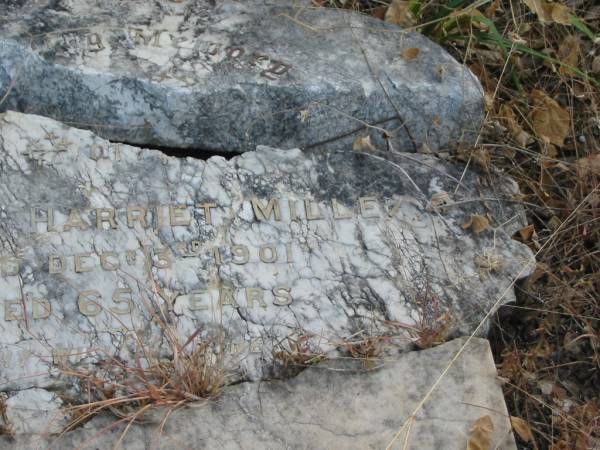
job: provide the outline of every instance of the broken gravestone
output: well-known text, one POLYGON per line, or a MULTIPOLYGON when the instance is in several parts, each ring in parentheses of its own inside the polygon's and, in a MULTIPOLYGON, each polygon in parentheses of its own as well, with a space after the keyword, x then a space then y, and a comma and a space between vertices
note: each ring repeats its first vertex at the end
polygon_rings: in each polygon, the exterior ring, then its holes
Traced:
MULTIPOLYGON (((108 416, 97 417, 81 428, 63 436, 20 436, 16 442, 0 440, 3 450, 44 450, 118 448, 133 450, 188 448, 191 442, 196 449, 244 449, 248 450, 277 449, 311 450, 341 448, 351 450, 375 449, 454 450, 484 447, 467 444, 476 422, 488 416, 490 434, 485 436, 491 450, 517 450, 489 344, 485 339, 476 338, 467 344, 459 358, 453 363, 429 401, 415 416, 414 423, 409 420, 420 401, 465 344, 465 339, 457 339, 432 349, 406 353, 394 359, 386 359, 377 370, 365 371, 354 361, 340 360, 309 367, 294 379, 259 383, 240 383, 226 389, 218 401, 170 412, 166 425, 162 424, 168 408, 144 418, 144 423, 128 427, 124 424, 114 426, 115 419, 108 416)), ((28 410, 26 405, 14 409, 28 410)))
MULTIPOLYGON (((395 163, 364 153, 340 152, 306 153, 262 147, 232 159, 213 157, 206 161, 170 157, 160 152, 111 143, 85 130, 70 128, 51 119, 11 112, 0 116, 0 390, 9 393, 8 406, 25 402, 51 410, 67 399, 80 399, 86 389, 69 377, 75 370, 107 374, 106 361, 134 367, 143 361, 173 358, 173 349, 193 348, 197 342, 213 342, 232 381, 257 380, 284 375, 287 359, 303 355, 342 355, 356 337, 380 338, 400 351, 428 347, 451 337, 486 331, 478 325, 495 305, 513 300, 512 282, 530 272, 533 253, 510 236, 523 225, 522 210, 515 204, 516 185, 509 180, 477 174, 427 155, 400 155, 395 163)), ((23 432, 40 432, 37 421, 25 421, 23 432)))
POLYGON ((305 6, 307 2, 252 0, 196 0, 143 2, 68 0, 30 0, 6 3, 0 21, 0 108, 48 116, 80 128, 89 128, 106 139, 149 146, 230 152, 254 150, 257 144, 285 148, 308 148, 327 145, 328 149, 351 147, 357 138, 369 136, 375 145, 391 144, 395 150, 414 151, 423 148, 435 151, 472 143, 483 121, 483 92, 478 81, 467 68, 455 61, 446 51, 418 33, 407 32, 373 18, 346 11, 305 6))

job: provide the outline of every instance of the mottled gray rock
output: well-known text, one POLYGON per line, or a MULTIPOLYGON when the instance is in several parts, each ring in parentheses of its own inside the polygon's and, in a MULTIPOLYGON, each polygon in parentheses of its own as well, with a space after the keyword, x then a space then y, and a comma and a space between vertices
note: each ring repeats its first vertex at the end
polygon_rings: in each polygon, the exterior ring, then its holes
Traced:
POLYGON ((81 128, 89 128, 109 140, 146 145, 236 152, 254 149, 257 144, 288 148, 304 148, 328 144, 329 148, 350 148, 357 137, 370 135, 373 142, 384 147, 384 129, 392 138, 396 150, 413 151, 425 143, 433 151, 472 143, 483 119, 483 92, 475 77, 444 50, 418 33, 404 33, 398 28, 369 17, 346 11, 300 6, 300 2, 276 0, 201 0, 134 2, 115 0, 29 0, 3 3, 4 9, 0 14, 0 98, 7 96, 0 107, 52 117, 81 128), (402 54, 411 47, 421 50, 415 60, 405 59, 402 54))
MULTIPOLYGON (((144 426, 135 425, 125 435, 122 444, 127 450, 187 448, 208 449, 385 449, 465 341, 461 338, 432 349, 405 354, 397 358, 386 360, 381 368, 368 372, 353 369, 351 364, 321 365, 307 369, 294 379, 259 383, 245 383, 229 387, 217 401, 180 410, 172 414, 162 434, 158 431, 166 410, 156 415, 154 421, 144 426)), ((488 414, 495 426, 490 449, 516 450, 501 388, 498 384, 494 363, 487 341, 475 338, 454 364, 413 423, 408 441, 410 450, 465 450, 474 421, 488 414)), ((16 443, 0 442, 6 450, 114 448, 125 427, 106 429, 116 419, 102 416, 75 432, 59 438, 39 437, 20 437, 16 443)), ((395 450, 405 448, 405 437, 403 433, 391 448, 395 450)))
MULTIPOLYGON (((514 182, 467 172, 456 195, 452 196, 464 168, 425 155, 407 155, 395 162, 353 152, 306 153, 262 147, 230 160, 215 156, 206 161, 169 157, 160 152, 107 142, 88 131, 70 128, 47 118, 10 112, 0 115, 0 391, 15 393, 30 389, 45 389, 77 397, 78 385, 64 375, 64 366, 100 371, 102 361, 113 356, 128 364, 136 364, 141 346, 155 358, 170 357, 174 340, 181 345, 191 336, 216 341, 225 352, 226 367, 235 379, 259 379, 283 374, 275 354, 288 349, 289 340, 306 336, 312 352, 336 355, 346 340, 364 336, 383 336, 392 353, 450 337, 472 333, 496 301, 504 303, 514 299, 511 281, 530 272, 533 258, 530 250, 510 237, 522 225, 522 210, 511 201, 517 192, 514 182), (489 215, 492 228, 478 234, 464 227, 472 214, 489 215)), ((61 399, 39 399, 43 406, 61 399)))

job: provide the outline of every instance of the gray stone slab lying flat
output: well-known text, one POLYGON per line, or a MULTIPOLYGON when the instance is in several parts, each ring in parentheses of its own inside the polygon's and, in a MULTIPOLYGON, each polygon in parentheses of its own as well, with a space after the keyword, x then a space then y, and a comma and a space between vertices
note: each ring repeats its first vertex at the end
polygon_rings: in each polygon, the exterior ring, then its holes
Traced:
MULTIPOLYGON (((48 118, 11 112, 0 116, 0 391, 9 392, 9 404, 29 403, 43 409, 80 396, 85 389, 63 373, 66 366, 96 374, 112 356, 129 365, 139 364, 140 344, 155 360, 172 357, 173 340, 181 345, 191 337, 219 342, 233 380, 263 379, 282 374, 276 356, 289 341, 307 336, 311 352, 342 355, 345 341, 364 335, 384 337, 392 353, 473 332, 494 304, 513 301, 512 281, 529 273, 534 264, 530 249, 510 237, 522 225, 522 210, 513 200, 517 187, 509 180, 466 172, 457 196, 451 196, 464 168, 424 155, 410 155, 393 163, 367 154, 347 152, 309 153, 263 147, 228 160, 216 156, 207 161, 169 157, 160 152, 111 143, 83 130, 70 128, 48 118), (489 215, 491 228, 478 234, 465 226, 474 214, 489 215)), ((22 433, 38 426, 36 421, 28 421, 22 433)))
POLYGON ((413 151, 424 143, 433 151, 472 143, 483 121, 483 92, 475 76, 440 47, 417 33, 404 33, 398 28, 364 15, 325 8, 308 8, 293 1, 243 0, 125 1, 117 0, 30 0, 8 3, 0 15, 0 99, 6 96, 0 107, 43 115, 83 128, 89 128, 107 139, 144 145, 215 150, 230 152, 253 150, 257 144, 288 148, 319 146, 326 143, 331 148, 351 148, 356 137, 371 135, 372 141, 384 146, 384 128, 392 138, 396 150, 413 151), (405 59, 402 54, 411 47, 421 50, 415 59, 405 59), (377 128, 365 128, 366 122, 377 128))
MULTIPOLYGON (((323 365, 309 368, 293 379, 255 383, 244 383, 226 388, 222 396, 214 402, 178 410, 170 416, 162 435, 159 431, 161 421, 167 411, 155 414, 152 422, 143 426, 134 425, 123 437, 122 447, 129 450, 189 448, 202 449, 385 449, 465 341, 457 339, 436 348, 404 354, 392 360, 388 360, 377 370, 365 372, 350 369, 359 365, 350 363, 323 365)), ((404 432, 391 448, 402 449, 406 441, 410 450, 464 450, 474 423, 478 418, 489 415, 494 426, 490 448, 501 450, 516 449, 501 388, 498 383, 493 359, 487 341, 475 338, 452 367, 414 420, 407 442, 404 432)), ((109 417, 93 419, 82 428, 61 437, 20 436, 16 442, 0 441, 3 449, 9 450, 113 448, 122 435, 124 426, 107 429, 116 419, 109 417)))

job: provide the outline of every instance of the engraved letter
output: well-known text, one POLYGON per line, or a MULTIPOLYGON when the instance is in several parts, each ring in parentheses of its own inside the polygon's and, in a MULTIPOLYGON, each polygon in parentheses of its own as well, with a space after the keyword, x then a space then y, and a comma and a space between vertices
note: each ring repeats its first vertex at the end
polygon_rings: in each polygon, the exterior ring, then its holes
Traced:
POLYGON ((200 290, 192 290, 189 294, 189 310, 192 311, 206 310, 209 309, 209 306, 200 304, 202 301, 202 295, 206 294, 206 291, 200 290))
POLYGON ((205 219, 206 224, 212 225, 212 221, 211 208, 216 208, 217 206, 216 204, 212 203, 199 203, 194 205, 197 208, 202 208, 204 209, 204 213, 205 219))
POLYGON ((187 210, 187 206, 183 205, 170 205, 169 208, 170 222, 171 226, 189 226, 191 222, 191 219, 187 210))
POLYGON ((105 47, 102 42, 101 37, 99 34, 94 32, 87 35, 87 40, 89 47, 90 45, 89 51, 94 52, 98 52, 104 49, 105 47))
POLYGON ((273 303, 278 306, 287 306, 293 303, 293 299, 290 293, 291 289, 288 287, 283 285, 279 285, 274 288, 272 292, 275 297, 273 303))
POLYGON ((47 209, 45 217, 39 217, 37 208, 31 208, 31 231, 35 233, 38 229, 37 224, 40 223, 46 223, 46 232, 54 231, 54 210, 51 208, 47 209))
POLYGON ((263 308, 268 307, 264 301, 264 293, 262 289, 258 288, 246 288, 246 295, 248 308, 254 308, 254 302, 258 302, 259 306, 263 308))
POLYGON ((49 255, 49 273, 54 274, 59 273, 63 273, 66 269, 66 258, 61 255, 49 255))
POLYGON ((256 218, 263 221, 268 221, 274 213, 275 221, 281 221, 281 214, 279 200, 275 198, 270 199, 267 205, 265 206, 261 204, 259 199, 252 199, 252 204, 256 218))
POLYGON ((104 230, 103 223, 108 223, 110 228, 117 229, 117 224, 115 218, 115 210, 112 208, 100 208, 96 210, 96 223, 98 230, 104 230))
POLYGON ((2 263, 1 268, 1 274, 3 277, 12 276, 17 276, 20 272, 20 262, 18 258, 12 257, 7 257, 5 258, 0 258, 0 263, 2 263))
POLYGON ((347 219, 352 217, 352 214, 349 212, 346 213, 340 212, 340 205, 338 204, 337 199, 333 198, 332 200, 332 204, 333 214, 334 219, 347 219))
POLYGON ((261 261, 265 263, 273 263, 277 261, 278 256, 276 246, 268 244, 266 245, 262 245, 259 249, 259 256, 261 261))
POLYGON ((260 75, 272 80, 276 80, 279 76, 283 75, 288 72, 291 67, 290 65, 280 62, 275 62, 267 69, 262 71, 260 75))
POLYGON ((95 316, 101 313, 102 308, 97 301, 102 297, 99 292, 95 290, 88 290, 80 293, 78 300, 78 306, 79 310, 83 315, 88 316, 95 316))
POLYGON ((234 264, 241 265, 248 263, 249 259, 249 253, 248 248, 244 245, 234 245, 231 249, 233 256, 232 261, 234 264))
POLYGON ((377 210, 377 202, 376 198, 372 197, 360 197, 359 200, 360 207, 362 216, 366 218, 372 218, 379 217, 379 213, 373 210, 377 210))
POLYGON ((113 307, 109 310, 115 314, 122 315, 131 313, 133 307, 133 303, 131 297, 132 290, 129 288, 119 288, 114 291, 112 298, 113 302, 119 305, 123 305, 125 306, 122 308, 113 307))
POLYGON ((127 219, 128 227, 133 228, 136 221, 139 221, 143 229, 144 228, 148 227, 146 219, 147 210, 145 208, 137 206, 131 206, 127 208, 127 219))
POLYGON ((117 254, 114 252, 105 252, 100 256, 100 260, 102 268, 107 271, 113 271, 117 270, 120 266, 118 262, 113 264, 107 258, 112 257, 117 258, 117 254))
POLYGON ((5 312, 4 317, 6 321, 10 321, 21 320, 25 318, 20 312, 18 307, 22 306, 21 301, 17 300, 15 301, 5 301, 5 312))
POLYGON ((50 302, 46 299, 34 299, 32 303, 32 316, 34 320, 41 319, 47 319, 50 315, 51 311, 51 307, 50 302))
POLYGON ((78 210, 74 209, 70 211, 69 217, 63 227, 63 231, 69 231, 73 228, 78 228, 83 231, 87 229, 87 224, 83 220, 78 210))
POLYGON ((235 296, 235 289, 224 287, 219 289, 219 300, 221 307, 228 305, 237 308, 240 306, 236 303, 235 296))
POLYGON ((93 268, 89 267, 84 267, 84 263, 83 258, 87 258, 91 257, 91 253, 85 253, 81 254, 77 254, 74 256, 75 266, 75 272, 78 273, 89 272, 93 270, 93 268))
POLYGON ((319 209, 318 203, 314 202, 313 203, 310 199, 306 199, 304 200, 306 216, 307 220, 314 220, 323 219, 323 217, 320 212, 319 209))
POLYGON ((168 248, 163 248, 165 249, 160 249, 155 251, 155 255, 157 256, 157 260, 154 262, 154 266, 161 269, 170 268, 172 263, 171 256, 170 252, 168 248))

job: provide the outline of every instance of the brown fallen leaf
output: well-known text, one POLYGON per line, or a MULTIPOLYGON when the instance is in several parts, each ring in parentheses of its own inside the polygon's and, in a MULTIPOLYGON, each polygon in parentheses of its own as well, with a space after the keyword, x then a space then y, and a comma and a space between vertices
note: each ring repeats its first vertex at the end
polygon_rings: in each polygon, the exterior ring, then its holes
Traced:
POLYGON ((402 56, 404 59, 409 60, 413 60, 417 58, 420 52, 420 48, 416 48, 412 47, 414 48, 408 48, 403 51, 402 56))
POLYGON ((372 143, 371 140, 370 135, 368 136, 362 137, 360 136, 354 141, 353 146, 353 150, 356 151, 368 151, 372 152, 376 151, 376 149, 372 143))
POLYGON ((591 69, 593 73, 600 73, 600 56, 595 56, 593 60, 591 65, 591 69))
POLYGON ((477 214, 473 214, 468 222, 462 225, 463 230, 470 229, 477 234, 478 234, 490 228, 490 224, 488 219, 484 216, 479 215, 477 214))
MULTIPOLYGON (((557 56, 561 62, 569 66, 576 68, 578 63, 580 50, 580 42, 578 37, 574 35, 568 35, 563 41, 559 48, 557 56)), ((569 68, 562 65, 559 69, 559 73, 563 75, 572 75, 575 73, 569 68)))
POLYGON ((534 225, 529 225, 519 230, 519 234, 523 242, 529 241, 532 237, 534 235, 535 231, 534 225))
POLYGON ((571 14, 570 10, 567 6, 560 3, 549 3, 542 0, 523 0, 529 9, 536 14, 542 23, 558 23, 564 25, 571 25, 571 14))
POLYGON ((518 417, 512 416, 511 415, 510 419, 513 430, 518 434, 522 441, 526 443, 530 442, 532 439, 532 433, 528 423, 524 420, 518 417))
POLYGON ((412 26, 416 24, 417 20, 414 14, 410 9, 410 1, 400 0, 393 0, 388 9, 385 15, 385 21, 394 24, 407 28, 412 26))
POLYGON ((565 110, 553 99, 548 96, 545 92, 538 90, 533 90, 531 94, 531 98, 533 105, 530 119, 535 132, 544 142, 551 143, 560 147, 564 146, 564 141, 570 130, 571 123, 569 113, 565 110))
POLYGON ((486 415, 476 420, 471 431, 471 435, 467 444, 467 450, 488 450, 491 448, 492 440, 492 436, 494 429, 493 423, 489 415, 486 415))
POLYGON ((526 146, 534 141, 533 137, 522 128, 518 121, 517 116, 511 106, 507 104, 503 104, 500 109, 500 115, 504 124, 518 144, 522 147, 526 146))

